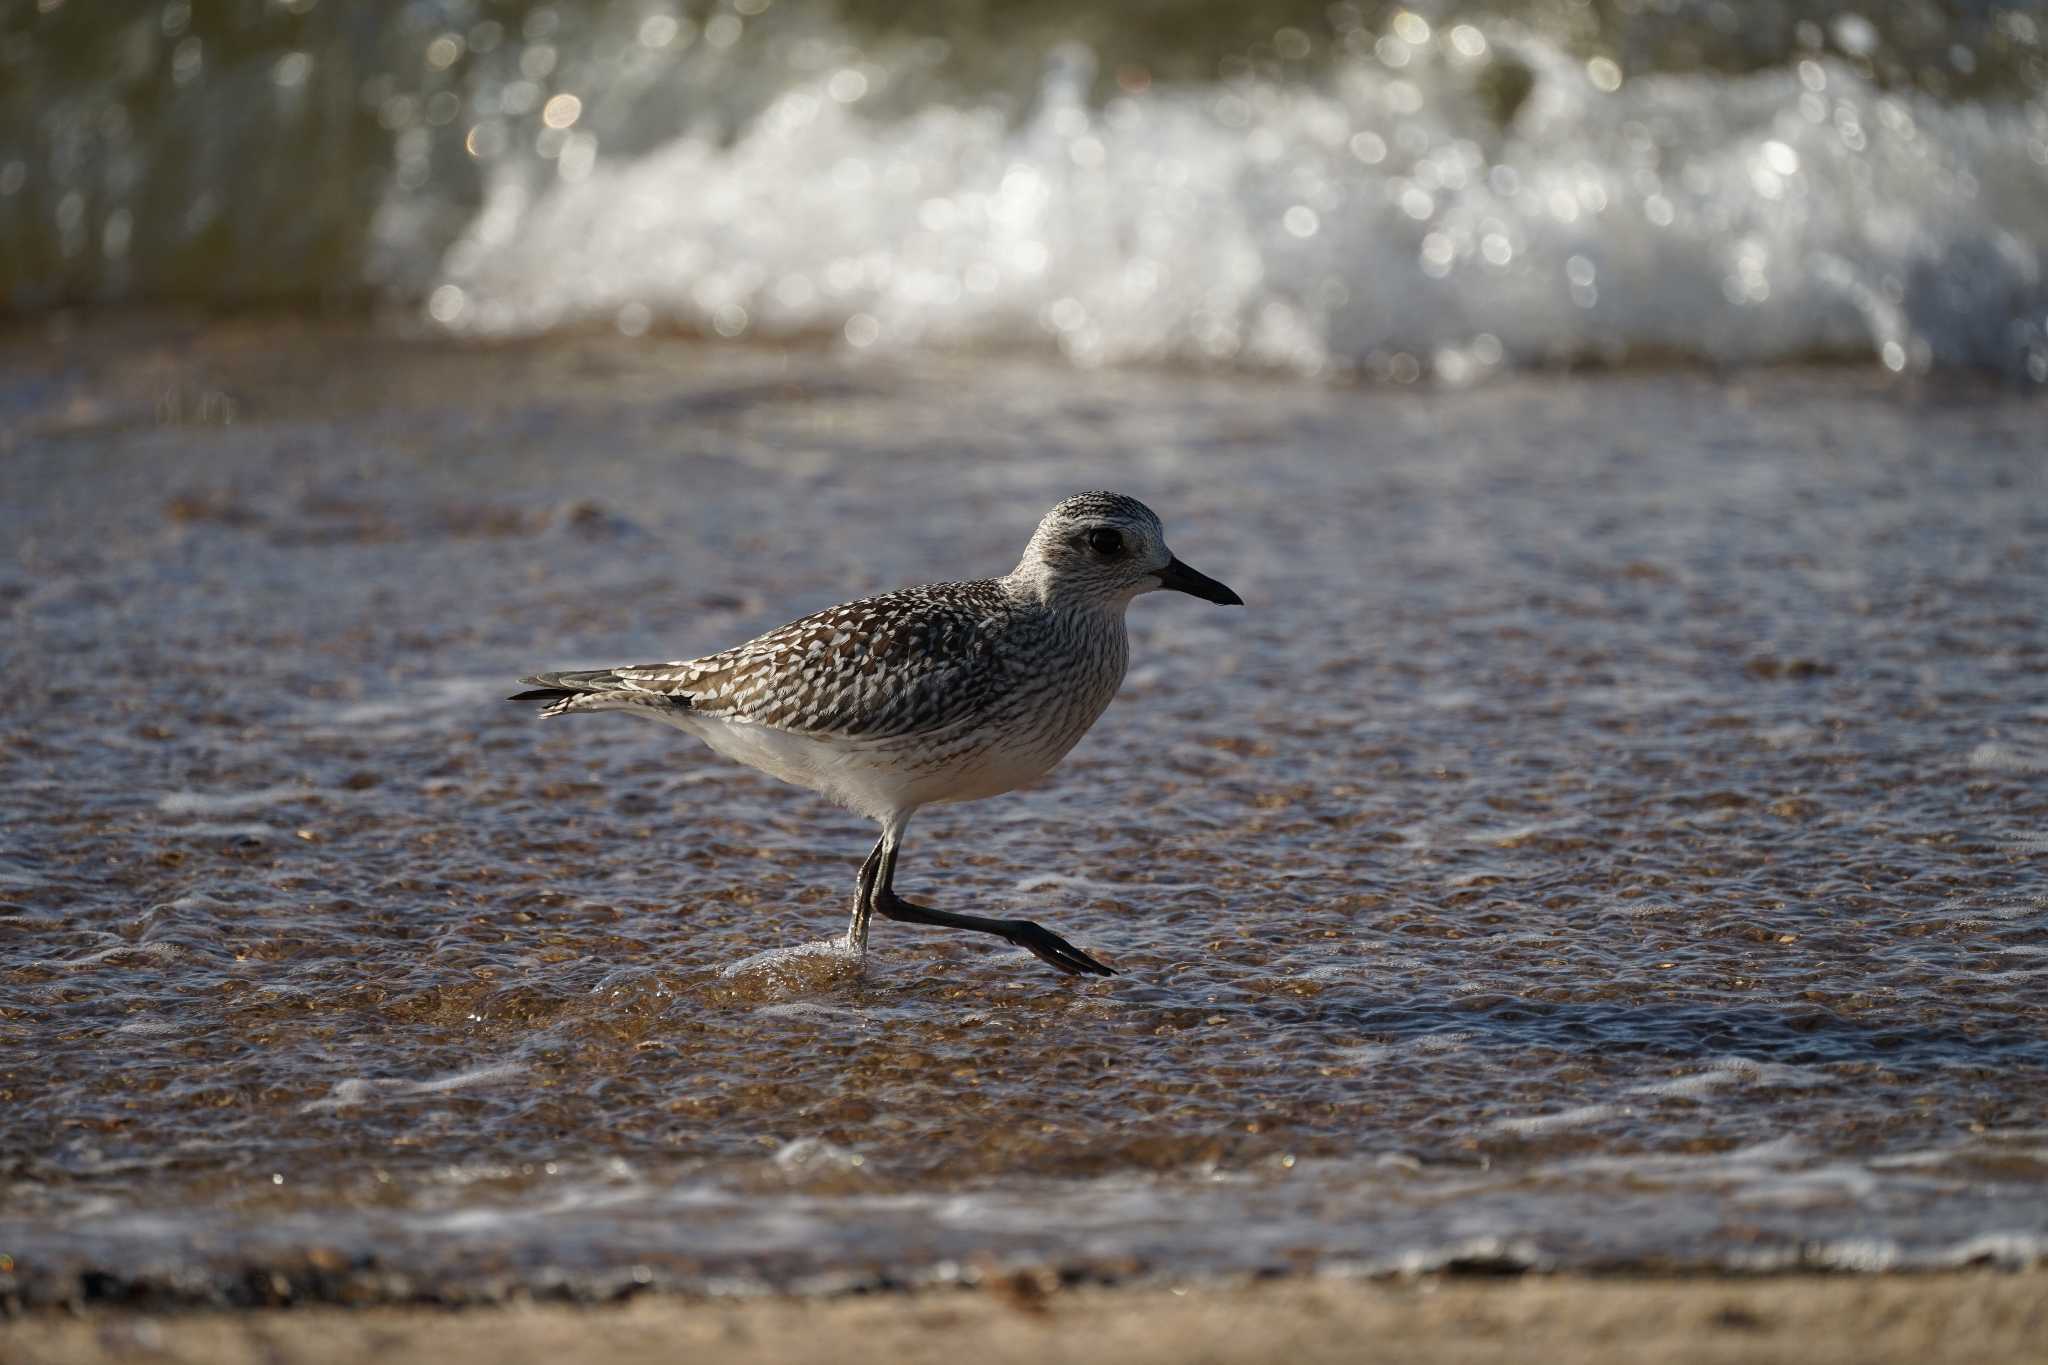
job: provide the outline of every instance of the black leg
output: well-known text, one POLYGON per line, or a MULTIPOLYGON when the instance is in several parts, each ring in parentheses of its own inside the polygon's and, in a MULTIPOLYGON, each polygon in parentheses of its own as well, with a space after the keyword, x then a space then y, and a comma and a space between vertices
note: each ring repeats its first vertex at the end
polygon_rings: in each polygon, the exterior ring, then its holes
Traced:
POLYGON ((860 868, 856 902, 849 923, 846 941, 848 949, 864 951, 868 935, 868 926, 872 908, 872 894, 884 851, 884 841, 880 839, 860 868))
POLYGON ((889 920, 955 928, 994 934, 1028 951, 1058 969, 1071 974, 1091 973, 1110 977, 1116 973, 1058 935, 1031 921, 996 919, 937 910, 907 902, 893 893, 893 875, 898 847, 886 837, 878 848, 881 858, 878 883, 874 886, 870 898, 873 909, 889 920))

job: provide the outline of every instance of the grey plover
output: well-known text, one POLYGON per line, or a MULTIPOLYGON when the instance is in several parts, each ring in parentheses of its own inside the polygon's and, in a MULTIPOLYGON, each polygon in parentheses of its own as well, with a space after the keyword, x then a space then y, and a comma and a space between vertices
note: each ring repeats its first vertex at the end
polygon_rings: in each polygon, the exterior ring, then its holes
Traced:
POLYGON ((619 710, 667 723, 698 737, 724 756, 816 792, 880 822, 881 836, 861 868, 845 946, 865 952, 870 917, 993 933, 1067 973, 1114 974, 1111 969, 1036 922, 944 912, 897 897, 892 880, 904 830, 920 806, 1000 795, 1049 771, 1077 743, 1118 692, 1128 663, 1125 609, 1138 594, 1167 588, 1225 605, 1243 605, 1232 589, 1186 566, 1169 552, 1158 516, 1133 497, 1090 491, 1068 498, 1043 517, 1016 568, 1001 578, 913 587, 829 608, 722 652, 686 661, 528 676, 514 701, 547 701, 540 716, 619 710))

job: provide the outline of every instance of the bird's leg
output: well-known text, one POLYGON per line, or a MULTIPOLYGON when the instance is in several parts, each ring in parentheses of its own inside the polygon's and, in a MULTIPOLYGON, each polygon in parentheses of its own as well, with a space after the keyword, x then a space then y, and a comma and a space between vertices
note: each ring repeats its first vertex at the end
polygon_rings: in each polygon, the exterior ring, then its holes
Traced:
POLYGON ((904 901, 893 892, 893 875, 901 832, 890 828, 878 848, 880 859, 879 878, 869 897, 874 910, 893 921, 950 927, 995 934, 1066 973, 1110 976, 1116 973, 1056 934, 1031 921, 1016 919, 998 919, 936 910, 904 901))
POLYGON ((884 840, 878 841, 859 871, 857 897, 850 919, 845 941, 848 950, 864 955, 866 951, 874 885, 884 852, 884 840))

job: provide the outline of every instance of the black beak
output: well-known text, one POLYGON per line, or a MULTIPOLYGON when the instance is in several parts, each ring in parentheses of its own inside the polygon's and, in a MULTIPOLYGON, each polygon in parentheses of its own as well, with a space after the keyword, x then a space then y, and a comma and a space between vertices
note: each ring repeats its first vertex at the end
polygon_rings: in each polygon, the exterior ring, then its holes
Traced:
POLYGON ((1217 604, 1243 606, 1243 600, 1238 594, 1224 584, 1189 567, 1174 557, 1160 575, 1162 588, 1186 593, 1217 604))

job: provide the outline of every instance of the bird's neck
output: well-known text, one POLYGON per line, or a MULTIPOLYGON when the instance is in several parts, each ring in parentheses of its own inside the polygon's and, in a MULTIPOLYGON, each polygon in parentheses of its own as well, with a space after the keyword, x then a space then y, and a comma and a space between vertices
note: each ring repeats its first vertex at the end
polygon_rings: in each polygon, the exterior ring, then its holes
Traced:
POLYGON ((1136 593, 1108 595, 1071 584, 1063 584, 1027 564, 998 581, 1007 595, 1021 607, 1110 623, 1121 629, 1129 605, 1136 593))

